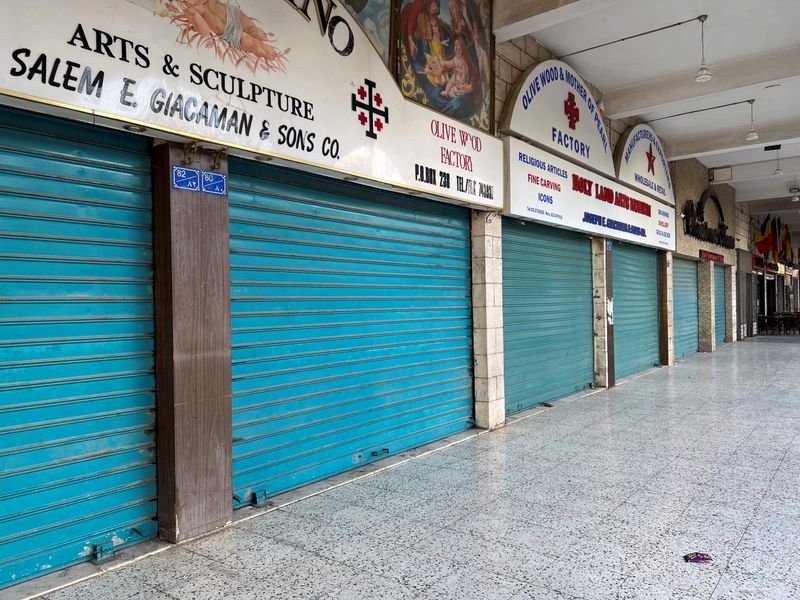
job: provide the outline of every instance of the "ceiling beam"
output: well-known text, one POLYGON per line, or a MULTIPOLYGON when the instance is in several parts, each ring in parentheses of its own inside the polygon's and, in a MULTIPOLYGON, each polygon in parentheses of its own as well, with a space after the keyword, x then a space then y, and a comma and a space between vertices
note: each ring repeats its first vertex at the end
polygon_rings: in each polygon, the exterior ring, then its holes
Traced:
POLYGON ((748 209, 751 214, 758 213, 771 213, 784 212, 796 214, 800 222, 800 202, 794 204, 788 196, 781 198, 757 201, 753 201, 748 204, 748 209))
POLYGON ((542 30, 582 16, 622 1, 620 0, 498 0, 494 2, 493 13, 493 29, 497 43, 510 40, 542 30))
POLYGON ((694 71, 683 72, 656 79, 605 91, 603 98, 607 117, 611 119, 618 119, 667 109, 679 102, 710 96, 752 86, 761 86, 800 75, 800 45, 784 49, 711 66, 713 77, 711 81, 701 84, 694 81, 694 71))
POLYGON ((766 145, 777 143, 792 143, 800 141, 800 119, 763 124, 758 127, 759 139, 754 142, 747 142, 745 138, 747 127, 742 127, 709 133, 699 134, 695 136, 665 141, 665 151, 669 160, 679 160, 754 148, 760 148, 766 145))
MULTIPOLYGON (((736 183, 754 180, 769 179, 773 177, 777 162, 776 163, 775 152, 769 152, 764 154, 771 159, 763 161, 710 169, 715 183, 736 183)), ((800 175, 800 157, 781 158, 781 168, 785 176, 800 175)))
POLYGON ((748 203, 757 202, 773 202, 778 203, 783 202, 789 204, 791 203, 791 196, 788 191, 788 185, 781 184, 771 185, 768 187, 749 190, 743 190, 737 189, 735 199, 737 203, 742 202, 748 203))

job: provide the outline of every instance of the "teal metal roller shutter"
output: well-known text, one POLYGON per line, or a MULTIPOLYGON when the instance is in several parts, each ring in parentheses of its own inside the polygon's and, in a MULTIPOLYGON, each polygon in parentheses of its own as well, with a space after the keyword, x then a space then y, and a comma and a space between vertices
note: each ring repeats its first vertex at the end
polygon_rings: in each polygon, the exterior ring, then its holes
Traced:
POLYGON ((726 314, 725 291, 725 267, 718 265, 714 265, 714 288, 715 318, 715 339, 718 346, 724 343, 725 337, 725 322, 726 314))
POLYGON ((614 316, 615 376, 617 380, 653 367, 659 365, 659 322, 658 297, 657 253, 653 250, 633 245, 614 242, 612 253, 614 316))
POLYGON ((584 235, 536 224, 506 218, 503 222, 503 297, 506 413, 510 414, 584 389, 594 384, 592 277, 591 241, 584 235))
POLYGON ((115 549, 156 535, 156 492, 150 172, 149 140, 13 110, 0 110, 0 360, 0 587, 91 558, 98 545, 109 544, 115 549))
POLYGON ((673 259, 673 303, 674 325, 674 350, 676 359, 698 352, 699 340, 698 311, 698 277, 697 262, 678 258, 673 259))
POLYGON ((385 193, 308 175, 302 176, 256 164, 230 160, 230 221, 231 239, 233 416, 233 486, 236 505, 275 494, 466 429, 472 425, 472 344, 469 210, 385 193))

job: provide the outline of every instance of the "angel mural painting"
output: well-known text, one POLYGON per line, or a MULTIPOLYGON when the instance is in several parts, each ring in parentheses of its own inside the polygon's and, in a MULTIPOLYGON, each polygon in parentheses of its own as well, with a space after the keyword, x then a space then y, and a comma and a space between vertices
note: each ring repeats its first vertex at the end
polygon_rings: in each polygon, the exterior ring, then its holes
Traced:
POLYGON ((449 0, 443 9, 442 0, 403 0, 400 16, 401 53, 400 62, 400 74, 401 86, 405 95, 444 113, 477 127, 488 129, 491 123, 490 106, 490 92, 491 70, 489 44, 490 5, 487 0, 449 0))
POLYGON ((265 32, 257 20, 247 15, 240 7, 237 0, 165 0, 162 16, 167 17, 181 28, 178 41, 203 47, 212 48, 220 59, 228 60, 237 66, 244 65, 254 73, 258 70, 273 71, 285 71, 287 53, 290 49, 281 50, 275 45, 276 39, 272 33, 265 32))

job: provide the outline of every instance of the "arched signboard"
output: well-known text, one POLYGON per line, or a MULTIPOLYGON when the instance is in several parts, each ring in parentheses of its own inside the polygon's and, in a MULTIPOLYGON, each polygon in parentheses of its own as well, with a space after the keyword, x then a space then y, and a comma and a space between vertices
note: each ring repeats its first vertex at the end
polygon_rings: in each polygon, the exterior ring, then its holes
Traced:
POLYGON ((646 125, 638 125, 625 132, 616 147, 615 156, 615 164, 619 181, 641 190, 671 206, 675 205, 672 183, 667 158, 660 140, 652 128, 646 125))
POLYGON ((586 83, 568 64, 556 60, 549 60, 536 65, 522 78, 511 94, 501 124, 502 131, 530 141, 538 146, 551 150, 576 163, 613 178, 615 175, 609 139, 602 117, 586 83))

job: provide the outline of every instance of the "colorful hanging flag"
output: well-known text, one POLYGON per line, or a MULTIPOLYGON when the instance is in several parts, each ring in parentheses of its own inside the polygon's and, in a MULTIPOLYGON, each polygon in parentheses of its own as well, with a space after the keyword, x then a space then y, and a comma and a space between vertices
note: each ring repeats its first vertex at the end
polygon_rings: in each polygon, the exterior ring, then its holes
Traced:
POLYGON ((791 242, 791 236, 788 225, 784 224, 781 236, 781 262, 787 266, 794 266, 793 253, 791 242))
POLYGON ((770 213, 764 220, 760 227, 756 232, 754 238, 754 243, 757 250, 761 254, 766 258, 769 252, 773 247, 774 244, 775 232, 773 228, 773 222, 770 213))
POLYGON ((776 263, 780 261, 782 250, 781 242, 782 230, 782 224, 780 216, 776 215, 773 219, 773 226, 772 228, 774 233, 772 249, 772 260, 776 263))

